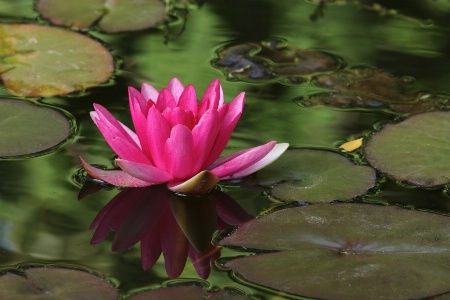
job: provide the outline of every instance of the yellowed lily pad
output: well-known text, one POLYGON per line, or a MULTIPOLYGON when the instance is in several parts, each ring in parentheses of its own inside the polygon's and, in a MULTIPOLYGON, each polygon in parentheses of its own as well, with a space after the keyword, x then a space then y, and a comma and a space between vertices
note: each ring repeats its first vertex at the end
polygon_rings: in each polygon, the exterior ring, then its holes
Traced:
POLYGON ((30 24, 0 24, 0 77, 7 89, 14 95, 31 97, 38 96, 48 96, 66 94, 71 92, 83 90, 96 86, 109 79, 113 72, 114 68, 113 58, 103 45, 89 37, 70 31, 52 27, 30 24))
POLYGON ((373 135, 364 148, 367 159, 372 166, 381 171, 398 180, 427 187, 437 186, 450 183, 450 112, 431 112, 413 116, 400 123, 386 126, 379 132, 373 135))
POLYGON ((68 119, 69 115, 65 115, 56 110, 19 100, 4 99, 0 99, 0 157, 10 158, 28 156, 35 156, 47 153, 52 150, 56 149, 69 140, 74 133, 74 129, 71 124, 72 120, 68 119))
POLYGON ((313 203, 328 202, 335 200, 349 201, 355 197, 364 194, 374 186, 376 178, 375 170, 366 166, 358 166, 343 156, 333 152, 320 150, 294 149, 286 152, 276 161, 256 174, 256 179, 259 184, 264 186, 273 187, 270 194, 275 198, 284 201, 301 201, 313 203))
POLYGON ((318 204, 314 205, 286 209, 272 213, 243 224, 232 234, 218 243, 223 246, 243 247, 244 250, 253 249, 270 253, 252 255, 228 260, 224 263, 224 267, 233 269, 237 278, 267 287, 300 296, 322 299, 418 299, 450 292, 450 218, 434 214, 391 207, 362 204, 318 204))
POLYGON ((164 20, 166 13, 166 6, 163 0, 114 0, 110 1, 100 0, 86 0, 72 1, 50 0, 37 0, 37 9, 45 18, 49 19, 52 23, 78 29, 91 27, 96 21, 101 30, 105 32, 117 32, 138 30, 153 27, 164 20))

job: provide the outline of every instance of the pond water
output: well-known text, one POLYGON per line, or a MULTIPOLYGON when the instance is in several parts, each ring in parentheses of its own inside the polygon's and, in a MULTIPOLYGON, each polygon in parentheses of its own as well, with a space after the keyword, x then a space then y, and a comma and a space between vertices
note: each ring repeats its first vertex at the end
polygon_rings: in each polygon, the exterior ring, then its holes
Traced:
MULTIPOLYGON (((62 96, 24 98, 13 95, 0 84, 0 98, 24 100, 62 110, 73 116, 72 136, 55 150, 41 156, 0 159, 0 268, 3 272, 29 264, 62 266, 87 269, 112 281, 123 295, 176 283, 197 282, 209 290, 233 288, 254 299, 301 299, 301 295, 288 294, 239 279, 228 271, 213 267, 207 280, 200 278, 189 259, 179 278, 168 278, 162 255, 150 270, 142 270, 139 245, 120 253, 111 252, 113 234, 97 245, 90 244, 94 231, 88 229, 99 211, 122 190, 109 186, 79 201, 78 196, 86 177, 79 160, 79 155, 92 164, 113 168, 115 156, 89 116, 93 103, 103 104, 118 119, 130 126, 127 86, 139 87, 145 81, 160 89, 165 87, 171 78, 177 77, 185 84, 192 83, 200 95, 214 78, 220 78, 227 102, 242 91, 246 92, 245 110, 225 151, 229 153, 262 144, 272 140, 289 143, 291 148, 323 149, 337 152, 340 144, 358 137, 367 137, 387 123, 407 117, 388 108, 336 108, 325 105, 312 106, 302 105, 301 99, 328 90, 308 82, 314 74, 303 76, 307 82, 297 83, 298 76, 285 76, 281 78, 246 78, 242 71, 229 75, 225 66, 218 68, 219 50, 232 46, 263 41, 284 43, 296 48, 323 51, 338 62, 337 69, 351 69, 355 67, 372 67, 397 76, 415 78, 412 90, 447 97, 450 59, 449 20, 450 5, 448 1, 365 1, 211 0, 200 6, 191 3, 169 26, 168 33, 163 27, 123 33, 107 34, 93 28, 82 33, 101 41, 115 57, 115 72, 110 80, 94 88, 62 96), (310 17, 317 11, 319 2, 326 3, 322 16, 313 21, 310 17)), ((420 188, 385 177, 379 172, 377 184, 366 196, 358 196, 352 201, 389 204, 450 215, 450 202, 446 187, 420 188)), ((245 180, 219 184, 220 189, 237 202, 249 215, 258 216, 287 205, 270 197, 267 189, 245 180)), ((0 19, 2 23, 21 23, 50 24, 34 10, 34 2, 30 0, 10 1, 0 0, 0 19)), ((233 247, 221 249, 222 258, 249 254, 233 247)), ((357 154, 343 153, 347 157, 366 164, 357 154)), ((190 212, 195 218, 206 219, 203 215, 190 212)))

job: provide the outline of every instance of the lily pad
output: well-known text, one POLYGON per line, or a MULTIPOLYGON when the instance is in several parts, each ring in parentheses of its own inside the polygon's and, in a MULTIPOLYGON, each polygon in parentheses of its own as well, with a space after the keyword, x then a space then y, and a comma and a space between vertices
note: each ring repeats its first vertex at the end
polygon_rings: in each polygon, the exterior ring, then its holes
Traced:
POLYGON ((245 81, 256 81, 287 78, 295 78, 294 82, 300 82, 304 81, 303 76, 313 74, 319 72, 331 71, 337 68, 341 65, 340 59, 324 52, 310 49, 301 49, 295 46, 287 44, 284 40, 278 39, 272 39, 254 43, 255 42, 228 45, 218 50, 217 54, 217 58, 213 61, 213 65, 220 69, 231 78, 235 78, 245 81))
POLYGON ((358 67, 353 69, 336 71, 335 73, 315 75, 312 81, 315 85, 334 90, 331 92, 323 92, 310 95, 306 97, 299 98, 297 101, 300 105, 307 107, 320 106, 327 106, 339 108, 357 108, 378 109, 398 113, 413 114, 431 111, 440 110, 446 106, 449 99, 449 95, 436 95, 421 93, 414 90, 413 81, 409 78, 404 78, 396 77, 385 71, 377 69, 371 68, 358 67))
POLYGON ((413 116, 400 123, 386 126, 379 132, 373 135, 367 143, 365 147, 365 151, 367 159, 372 166, 381 171, 398 180, 427 187, 442 185, 450 181, 450 138, 449 132, 450 124, 450 112, 431 112, 413 116))
POLYGON ((153 27, 164 20, 166 13, 166 6, 162 0, 115 0, 111 1, 97 0, 62 1, 58 0, 39 0, 37 3, 37 9, 43 17, 49 19, 53 24, 66 26, 78 29, 87 28, 97 22, 100 29, 105 32, 117 32, 138 30, 153 27))
POLYGON ((300 149, 287 150, 277 161, 260 171, 256 175, 256 179, 259 184, 265 186, 272 186, 271 195, 275 198, 284 201, 303 201, 312 203, 325 202, 336 200, 348 201, 359 195, 366 193, 366 191, 374 186, 376 178, 375 170, 366 166, 358 166, 343 156, 329 151, 300 149))
POLYGON ((37 267, 35 268, 29 268, 24 271, 24 276, 9 272, 0 277, 0 298, 12 300, 33 299, 45 300, 46 299, 97 299, 112 300, 117 299, 117 293, 115 288, 108 281, 93 274, 87 272, 74 269, 50 267, 37 267))
POLYGON ((416 299, 450 292, 450 218, 436 214, 407 210, 396 207, 388 207, 363 204, 318 204, 309 206, 286 209, 272 213, 241 225, 234 233, 218 243, 223 246, 238 246, 247 249, 256 249, 275 252, 243 257, 226 261, 223 266, 233 269, 244 280, 281 291, 306 297, 325 299, 416 299))
POLYGON ((0 24, 0 34, 2 38, 0 42, 0 77, 10 92, 15 95, 28 97, 60 95, 93 87, 107 80, 112 75, 114 68, 113 58, 103 45, 89 37, 70 31, 52 27, 30 24, 0 24))
POLYGON ((19 100, 0 99, 0 157, 13 158, 13 157, 42 155, 61 146, 73 136, 71 121, 67 118, 68 114, 64 115, 56 110, 19 100))

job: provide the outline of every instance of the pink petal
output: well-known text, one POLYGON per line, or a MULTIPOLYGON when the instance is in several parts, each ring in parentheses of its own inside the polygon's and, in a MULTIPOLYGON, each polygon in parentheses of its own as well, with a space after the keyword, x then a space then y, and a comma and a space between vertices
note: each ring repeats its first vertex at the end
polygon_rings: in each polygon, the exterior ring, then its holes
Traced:
POLYGON ((89 175, 95 179, 99 179, 116 186, 123 187, 142 187, 151 185, 154 183, 143 181, 130 175, 126 173, 121 170, 104 170, 96 168, 86 162, 80 157, 80 160, 84 168, 89 175))
POLYGON ((169 82, 168 85, 168 89, 174 97, 176 101, 177 104, 185 88, 184 87, 180 80, 176 78, 172 78, 169 82))
MULTIPOLYGON (((220 130, 217 137, 213 148, 212 148, 205 165, 207 166, 211 164, 218 158, 225 148, 240 117, 242 113, 245 96, 245 93, 241 93, 228 105, 228 109, 220 130)), ((226 107, 225 105, 220 109, 224 109, 226 107)))
POLYGON ((162 112, 167 108, 172 108, 176 107, 176 102, 174 97, 172 94, 167 88, 163 88, 160 92, 156 103, 156 109, 157 107, 159 111, 162 112))
POLYGON ((152 86, 146 83, 143 83, 141 87, 141 93, 146 100, 149 101, 149 100, 153 102, 154 103, 156 103, 159 95, 159 92, 152 86))
MULTIPOLYGON (((196 158, 194 162, 194 169, 199 170, 211 164, 212 163, 207 163, 211 154, 211 150, 215 142, 220 128, 220 124, 218 115, 217 111, 213 110, 208 110, 201 118, 196 126, 192 130, 194 153, 196 154, 196 158)), ((216 160, 220 153, 212 160, 212 161, 216 160)))
POLYGON ((172 175, 162 170, 150 165, 146 164, 138 163, 133 161, 121 159, 116 159, 116 161, 119 166, 123 171, 131 176, 146 182, 150 184, 147 185, 159 184, 167 182, 173 179, 172 175))
POLYGON ((206 279, 208 278, 211 270, 211 262, 220 257, 220 249, 212 245, 203 253, 199 253, 193 246, 189 245, 189 257, 192 262, 197 273, 201 278, 206 279))
POLYGON ((211 194, 212 197, 215 201, 217 216, 228 225, 239 225, 254 218, 246 212, 240 205, 227 194, 221 191, 217 190, 213 190, 211 194))
POLYGON ((212 166, 208 167, 208 169, 222 180, 225 179, 238 178, 235 175, 251 166, 259 161, 263 158, 275 147, 276 143, 277 142, 273 141, 266 144, 248 149, 226 156, 217 160, 212 166))
POLYGON ((133 131, 124 129, 125 125, 121 124, 111 113, 102 106, 98 104, 94 104, 95 112, 91 112, 91 117, 102 133, 103 133, 101 129, 107 128, 111 131, 117 136, 120 136, 132 143, 135 143, 135 137, 131 137, 128 133, 133 131), (103 125, 103 128, 100 127, 99 124, 100 120, 103 125))
POLYGON ((167 165, 167 171, 175 177, 175 179, 183 179, 188 178, 196 174, 198 170, 193 169, 194 164, 193 147, 193 139, 191 131, 184 125, 179 124, 172 128, 171 136, 166 142, 165 149, 165 153, 167 165))
MULTIPOLYGON (((146 117, 148 110, 147 105, 147 101, 142 94, 135 89, 130 86, 128 90, 129 94, 129 102, 130 110, 134 127, 136 131, 137 136, 139 136, 140 141, 139 143, 142 149, 147 149, 146 142, 146 117)), ((152 100, 148 102, 153 103, 152 100)))
POLYGON ((196 92, 193 86, 192 85, 188 85, 184 90, 181 95, 180 97, 177 105, 185 110, 192 111, 194 115, 197 114, 197 110, 198 102, 196 92))
POLYGON ((212 109, 217 110, 223 103, 223 92, 221 92, 221 88, 220 83, 218 79, 214 79, 208 87, 203 96, 201 100, 199 105, 197 114, 200 116, 204 114, 208 109, 212 109))
POLYGON ((141 112, 145 111, 145 109, 147 105, 147 100, 138 90, 133 87, 129 86, 128 88, 129 102, 130 108, 132 108, 132 113, 133 111, 133 110, 137 110, 141 112))
POLYGON ((179 107, 175 107, 174 109, 166 109, 163 113, 163 115, 169 123, 170 125, 168 126, 173 127, 178 124, 182 124, 186 126, 190 129, 192 129, 195 125, 196 120, 194 115, 191 111, 187 111, 179 107))
MULTIPOLYGON (((286 151, 290 144, 286 143, 279 143, 281 144, 276 144, 274 148, 264 157, 262 159, 233 175, 233 178, 238 178, 246 176, 258 171, 276 160, 286 151)), ((220 178, 223 179, 231 179, 232 177, 228 178, 220 178)))
POLYGON ((148 147, 147 151, 151 154, 154 165, 158 168, 162 170, 167 170, 166 165, 164 150, 164 148, 166 141, 169 137, 171 128, 166 120, 161 113, 156 107, 151 107, 148 113, 147 120, 147 138, 146 138, 148 147))

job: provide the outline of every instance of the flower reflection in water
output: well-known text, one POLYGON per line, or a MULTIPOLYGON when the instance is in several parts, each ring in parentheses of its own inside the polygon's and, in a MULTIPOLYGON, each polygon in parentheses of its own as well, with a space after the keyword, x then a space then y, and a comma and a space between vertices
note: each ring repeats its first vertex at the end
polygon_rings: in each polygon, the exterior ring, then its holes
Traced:
POLYGON ((116 232, 112 242, 112 251, 119 252, 132 248, 136 243, 140 242, 142 267, 147 270, 152 268, 162 253, 164 257, 166 272, 170 278, 177 278, 182 272, 189 256, 200 278, 206 279, 210 275, 211 263, 220 256, 220 249, 211 244, 211 237, 217 229, 222 230, 231 225, 238 225, 252 218, 232 199, 226 194, 218 190, 213 190, 207 194, 199 196, 180 196, 171 192, 164 186, 159 185, 150 187, 126 188, 114 197, 98 214, 90 226, 95 232, 90 243, 95 244, 102 242, 108 235, 110 231, 116 232))

